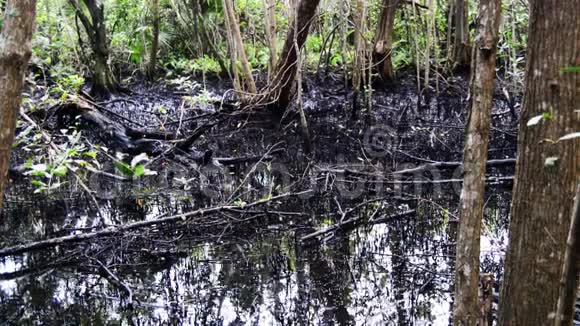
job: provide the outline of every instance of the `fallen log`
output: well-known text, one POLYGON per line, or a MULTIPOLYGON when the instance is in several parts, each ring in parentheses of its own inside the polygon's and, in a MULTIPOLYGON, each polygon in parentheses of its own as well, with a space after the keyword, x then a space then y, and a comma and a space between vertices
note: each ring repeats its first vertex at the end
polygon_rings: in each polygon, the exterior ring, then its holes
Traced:
MULTIPOLYGON (((119 235, 125 232, 154 226, 164 224, 176 223, 180 221, 189 221, 192 217, 200 216, 241 208, 237 205, 225 205, 215 207, 200 209, 191 212, 165 217, 160 217, 156 219, 136 222, 118 226, 113 226, 92 232, 87 233, 83 233, 48 239, 23 244, 0 249, 0 257, 4 257, 12 255, 16 255, 36 250, 54 247, 61 245, 76 243, 92 240, 98 238, 109 236, 119 235)), ((308 190, 296 193, 287 193, 260 200, 244 205, 243 209, 247 209, 285 198, 304 195, 312 192, 312 190, 308 190)))

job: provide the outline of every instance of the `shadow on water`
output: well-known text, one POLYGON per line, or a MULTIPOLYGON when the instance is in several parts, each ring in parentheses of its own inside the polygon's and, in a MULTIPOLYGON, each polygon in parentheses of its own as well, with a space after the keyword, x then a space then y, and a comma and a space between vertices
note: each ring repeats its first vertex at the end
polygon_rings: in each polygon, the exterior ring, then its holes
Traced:
MULTIPOLYGON (((231 167, 195 167, 195 188, 180 183, 182 170, 163 167, 162 182, 112 185, 117 191, 115 196, 98 196, 98 208, 90 197, 73 184, 52 195, 33 194, 26 179, 16 180, 9 190, 0 231, 1 246, 94 230, 101 225, 115 225, 189 211, 224 203, 235 193, 240 208, 171 225, 163 225, 81 243, 6 257, 0 262, 0 322, 8 324, 119 324, 154 325, 161 324, 216 325, 448 325, 450 317, 458 192, 455 172, 445 170, 429 179, 423 174, 395 180, 389 173, 374 181, 377 172, 393 171, 435 160, 458 161, 461 157, 463 112, 460 97, 443 96, 421 112, 415 112, 416 98, 410 92, 415 86, 410 84, 393 94, 377 94, 372 125, 349 125, 339 98, 322 103, 315 89, 309 92, 311 128, 316 130, 316 155, 309 160, 301 152, 298 130, 290 131, 282 137, 287 145, 279 161, 231 167), (364 132, 385 124, 397 133, 396 143, 377 158, 362 157, 375 153, 364 132), (277 201, 264 208, 243 212, 244 203, 285 192, 315 189, 313 195, 277 201), (436 176, 442 183, 432 183, 436 176)), ((500 279, 511 186, 499 183, 487 189, 481 270, 500 279)), ((233 138, 219 129, 200 144, 225 156, 237 153, 260 153, 281 140, 273 136, 280 131, 240 130, 233 138)), ((498 128, 511 123, 499 121, 490 153, 493 159, 513 155, 515 139, 498 128)), ((490 170, 490 175, 506 175, 510 170, 490 170)), ((323 97, 332 100, 331 87, 323 97)), ((99 188, 112 188, 99 182, 99 188)))

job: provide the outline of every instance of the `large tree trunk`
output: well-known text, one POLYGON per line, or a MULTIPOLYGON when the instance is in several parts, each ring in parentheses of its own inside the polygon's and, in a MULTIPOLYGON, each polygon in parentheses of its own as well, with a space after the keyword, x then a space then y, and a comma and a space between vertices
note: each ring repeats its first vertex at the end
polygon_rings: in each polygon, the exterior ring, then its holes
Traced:
POLYGON ((392 61, 392 49, 394 25, 397 8, 398 8, 402 0, 384 0, 378 27, 375 38, 374 52, 373 55, 375 64, 381 76, 387 81, 394 79, 394 73, 392 61))
POLYGON ((0 209, 3 203, 3 195, 7 182, 7 175, 18 112, 21 101, 21 97, 25 74, 31 54, 31 40, 34 28, 36 9, 36 0, 9 0, 7 3, 5 19, 0 30, 0 209))
POLYGON ((476 325, 480 312, 478 299, 480 236, 484 202, 485 186, 485 177, 491 118, 495 80, 496 52, 501 13, 501 0, 481 0, 479 4, 478 32, 473 60, 470 88, 471 93, 469 110, 468 123, 464 148, 464 180, 459 209, 460 223, 456 254, 454 316, 454 325, 476 325))
POLYGON ((452 43, 450 45, 450 56, 448 59, 450 63, 453 67, 469 67, 471 59, 471 49, 469 37, 468 8, 468 0, 454 0, 452 11, 452 21, 450 22, 451 26, 451 31, 453 32, 452 43))
POLYGON ((233 0, 222 0, 228 33, 230 48, 230 53, 232 60, 232 69, 235 75, 240 72, 240 83, 246 86, 244 89, 238 89, 238 91, 246 91, 252 94, 257 94, 257 89, 252 75, 251 68, 246 55, 237 17, 233 5, 233 0), (240 70, 238 73, 238 64, 240 70))
POLYGON ((579 138, 557 141, 563 136, 579 131, 580 117, 577 111, 580 100, 580 73, 567 72, 566 67, 580 67, 580 0, 553 0, 549 1, 531 1, 528 40, 525 94, 519 134, 516 174, 511 211, 510 240, 506 258, 505 273, 500 303, 500 316, 499 325, 553 325, 559 293, 559 282, 562 272, 562 265, 576 185, 579 180, 579 138), (537 124, 527 122, 543 114, 550 117, 537 124))
POLYGON ((90 17, 85 14, 78 0, 68 0, 76 10, 78 16, 85 29, 92 47, 93 52, 92 87, 91 94, 99 96, 108 97, 111 92, 117 91, 119 87, 117 82, 108 63, 109 57, 109 53, 103 2, 98 0, 82 0, 88 11, 90 17))
POLYGON ((153 31, 153 35, 151 48, 150 57, 148 64, 147 72, 149 79, 154 79, 155 75, 157 60, 157 54, 159 46, 159 27, 160 23, 159 10, 159 0, 151 0, 151 9, 153 21, 152 23, 153 31))
POLYGON ((275 75, 271 82, 265 95, 259 97, 258 101, 261 105, 266 103, 270 107, 277 113, 283 113, 289 105, 295 94, 295 81, 298 70, 298 59, 299 51, 303 46, 307 38, 312 21, 316 14, 317 8, 320 0, 300 0, 294 19, 297 21, 290 23, 288 32, 281 55, 278 62, 275 75))

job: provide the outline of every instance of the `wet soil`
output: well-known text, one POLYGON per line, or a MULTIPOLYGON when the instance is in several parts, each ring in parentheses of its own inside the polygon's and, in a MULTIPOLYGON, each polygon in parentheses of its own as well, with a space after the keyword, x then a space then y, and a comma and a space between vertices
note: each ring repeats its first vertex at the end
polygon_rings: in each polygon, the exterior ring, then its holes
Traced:
MULTIPOLYGON (((99 174, 82 169, 63 178, 61 187, 36 193, 29 174, 15 168, 1 215, 0 247, 97 230, 111 226, 159 218, 227 204, 238 207, 169 224, 157 225, 77 243, 6 256, 0 264, 0 322, 8 324, 67 324, 304 325, 447 325, 450 319, 457 205, 461 186, 461 167, 426 168, 403 174, 392 173, 436 162, 460 162, 467 103, 467 82, 461 75, 438 83, 439 93, 433 84, 429 99, 419 97, 413 73, 403 73, 399 84, 387 87, 375 85, 371 109, 358 112, 357 119, 352 119, 352 92, 344 87, 344 79, 341 75, 311 76, 305 81, 304 104, 312 137, 313 154, 305 153, 294 107, 280 124, 223 111, 222 100, 232 101, 227 84, 219 81, 178 80, 174 83, 132 84, 133 94, 100 104, 108 117, 123 124, 184 138, 205 125, 216 124, 193 143, 192 150, 167 154, 173 143, 169 140, 148 141, 145 148, 138 138, 125 161, 129 163, 142 149, 151 153, 147 168, 158 174, 124 181, 109 175, 123 176, 113 163, 116 152, 129 151, 109 133, 80 118, 58 118, 45 108, 29 115, 51 135, 57 147, 69 143, 67 127, 82 131, 77 143, 97 153, 99 174), (272 200, 289 192, 300 194, 272 200), (258 200, 264 203, 253 207, 245 207, 258 200)), ((508 163, 489 166, 482 251, 482 271, 500 278, 514 164, 508 163)), ((515 158, 517 123, 498 85, 489 155, 493 161, 515 158)), ((48 145, 28 146, 23 142, 16 147, 11 166, 20 167, 32 158, 35 163, 48 159, 48 145)), ((30 89, 31 105, 39 104, 45 88, 30 89)), ((17 132, 22 133, 30 126, 24 121, 17 132)))

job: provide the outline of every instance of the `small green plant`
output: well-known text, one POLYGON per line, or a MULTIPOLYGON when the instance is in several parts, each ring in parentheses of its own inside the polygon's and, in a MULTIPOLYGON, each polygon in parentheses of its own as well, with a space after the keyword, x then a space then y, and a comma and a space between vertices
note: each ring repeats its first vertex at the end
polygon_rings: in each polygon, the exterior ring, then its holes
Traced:
MULTIPOLYGON (((31 184, 36 187, 35 193, 52 191, 67 183, 64 179, 68 176, 70 171, 74 172, 81 168, 86 167, 99 166, 96 152, 88 151, 84 145, 80 143, 81 133, 74 128, 70 130, 60 130, 67 142, 51 147, 46 157, 36 164, 32 158, 27 160, 25 167, 28 171, 23 174, 28 175, 32 177, 31 184)), ((39 140, 43 137, 39 134, 34 136, 39 140)))
POLYGON ((214 59, 206 55, 204 56, 193 60, 189 63, 189 67, 192 72, 211 73, 219 74, 222 70, 217 60, 214 59))
POLYGON ((155 175, 158 174, 154 171, 147 169, 143 162, 149 161, 149 157, 146 153, 142 153, 132 159, 130 164, 123 162, 124 154, 118 154, 117 156, 118 160, 115 161, 114 164, 118 172, 127 177, 139 178, 139 177, 151 175, 155 175))
POLYGON ((81 89, 85 83, 85 79, 77 74, 73 74, 63 77, 57 78, 56 82, 56 86, 50 92, 60 97, 61 100, 64 100, 69 95, 73 94, 77 94, 81 89))

